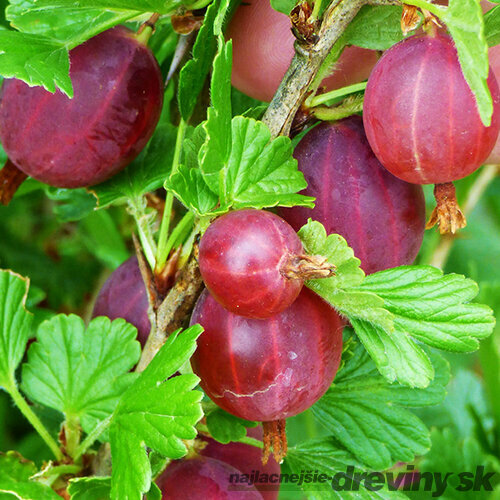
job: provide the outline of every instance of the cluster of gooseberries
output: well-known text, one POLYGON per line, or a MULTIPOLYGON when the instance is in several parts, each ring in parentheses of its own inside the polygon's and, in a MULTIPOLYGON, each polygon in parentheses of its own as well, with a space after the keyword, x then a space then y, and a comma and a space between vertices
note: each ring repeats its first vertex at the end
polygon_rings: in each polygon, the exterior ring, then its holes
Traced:
MULTIPOLYGON (((324 89, 329 90, 368 78, 363 110, 364 128, 369 146, 381 166, 400 180, 417 185, 434 184, 437 207, 431 216, 427 228, 438 223, 442 233, 453 232, 465 225, 465 220, 458 207, 452 182, 469 175, 486 162, 499 162, 500 143, 496 146, 500 128, 500 93, 494 73, 500 73, 498 46, 490 49, 491 68, 488 85, 493 101, 493 115, 489 127, 482 123, 474 96, 464 77, 454 43, 443 29, 439 30, 431 22, 423 32, 409 37, 386 51, 378 61, 374 51, 354 52, 358 48, 346 47, 331 76, 323 82, 324 89)), ((383 185, 390 178, 366 169, 366 175, 360 170, 361 179, 373 176, 374 184, 379 184, 379 194, 387 196, 386 206, 369 203, 358 187, 365 186, 362 180, 356 185, 356 169, 352 169, 352 176, 346 172, 351 166, 342 167, 336 152, 326 153, 327 147, 316 153, 310 148, 319 146, 321 133, 312 129, 297 148, 296 155, 309 183, 307 194, 319 197, 316 210, 308 213, 322 220, 343 218, 337 211, 332 217, 326 211, 347 208, 355 219, 344 227, 339 219, 326 224, 328 228, 343 235, 357 252, 368 272, 378 269, 369 260, 378 260, 371 251, 377 247, 379 255, 385 245, 377 245, 372 236, 379 231, 369 224, 380 217, 394 220, 393 231, 400 225, 400 218, 391 211, 407 193, 391 197, 395 185, 386 192, 383 185), (322 159, 321 169, 323 173, 330 168, 327 183, 346 178, 347 190, 324 189, 325 178, 315 173, 315 165, 322 159), (322 188, 310 186, 315 181, 322 188)), ((293 55, 293 39, 287 17, 272 10, 266 0, 254 0, 239 7, 229 31, 234 43, 235 64, 233 70, 233 85, 253 97, 269 100, 277 89, 293 55), (268 69, 264 72, 255 70, 253 63, 268 69)), ((411 261, 419 240, 403 243, 401 239, 416 233, 417 221, 395 238, 403 244, 414 248, 398 248, 396 252, 408 253, 407 261, 411 261)), ((329 127, 332 142, 337 133, 345 136, 345 124, 320 125, 326 146, 329 127)), ((294 227, 305 220, 303 209, 292 209, 287 216, 294 227)), ((417 194, 415 189, 402 208, 403 212, 417 194)), ((482 2, 483 11, 491 9, 493 4, 482 2)), ((418 200, 414 207, 415 214, 422 209, 418 200)), ((352 158, 350 165, 364 163, 352 158)), ((391 256, 387 254, 387 262, 391 263, 391 256)), ((383 229, 380 240, 387 234, 383 229)), ((394 242, 394 234, 387 241, 394 242)))

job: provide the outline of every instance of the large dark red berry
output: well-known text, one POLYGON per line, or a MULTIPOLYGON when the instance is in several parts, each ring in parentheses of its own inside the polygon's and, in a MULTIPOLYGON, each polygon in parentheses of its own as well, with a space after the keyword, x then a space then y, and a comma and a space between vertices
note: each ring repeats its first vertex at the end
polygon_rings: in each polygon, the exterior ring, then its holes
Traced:
POLYGON ((399 180, 384 169, 371 150, 365 135, 361 117, 354 116, 335 123, 323 123, 309 131, 296 147, 294 155, 297 159, 299 168, 304 174, 309 185, 303 194, 316 197, 315 208, 294 207, 280 210, 280 215, 297 230, 311 218, 322 223, 329 234, 341 234, 353 249, 366 274, 389 268, 412 263, 421 247, 425 223, 425 204, 422 188, 399 180))
POLYGON ((262 495, 254 487, 239 482, 241 471, 221 461, 211 458, 199 457, 172 462, 156 481, 162 493, 162 500, 257 500, 262 499, 262 495))
MULTIPOLYGON (((200 452, 201 455, 219 460, 228 464, 234 467, 249 477, 253 476, 255 479, 255 486, 260 492, 264 500, 277 500, 279 492, 279 485, 270 478, 271 474, 279 475, 281 469, 279 464, 272 457, 264 466, 262 463, 262 453, 260 449, 254 446, 238 442, 233 442, 226 444, 222 444, 208 437, 198 436, 208 444, 200 452)), ((247 435, 256 439, 262 440, 263 434, 261 425, 247 430, 247 435)))
POLYGON ((138 336, 137 340, 144 346, 149 335, 151 327, 148 315, 148 299, 146 290, 138 264, 137 258, 133 256, 115 270, 104 284, 97 297, 93 312, 93 317, 102 316, 106 316, 113 320, 121 317, 138 328, 138 336))
POLYGON ((486 127, 482 124, 474 96, 463 75, 454 43, 449 36, 439 34, 435 36, 417 35, 406 39, 385 52, 370 75, 364 101, 364 123, 368 139, 375 154, 384 166, 392 173, 405 181, 420 184, 438 184, 450 182, 467 176, 483 164, 494 147, 500 128, 500 91, 495 77, 491 71, 488 83, 494 102, 494 111, 491 126, 486 127))
POLYGON ((11 161, 23 172, 45 183, 60 187, 75 187, 92 185, 107 179, 131 162, 144 147, 154 131, 160 115, 163 97, 163 85, 160 69, 151 51, 134 37, 134 33, 124 27, 115 27, 87 41, 70 52, 70 74, 74 89, 74 98, 70 99, 58 90, 53 94, 40 87, 30 87, 20 80, 6 80, 3 86, 0 107, 0 139, 11 161))
POLYGON ((247 319, 227 311, 205 290, 201 296, 192 315, 191 324, 200 323, 205 328, 198 341, 198 347, 191 361, 194 372, 200 377, 202 387, 209 397, 221 408, 241 418, 265 422, 285 419, 306 410, 322 396, 331 384, 339 366, 342 348, 342 320, 334 310, 318 296, 305 287, 295 302, 285 311, 266 320, 247 319))
POLYGON ((303 278, 319 272, 316 277, 320 277, 325 270, 327 276, 329 271, 311 262, 309 257, 304 256, 302 243, 291 226, 275 214, 260 210, 248 209, 228 213, 219 218, 207 229, 200 242, 199 261, 200 269, 204 282, 211 293, 226 309, 242 316, 254 318, 267 318, 284 310, 296 299, 303 285, 303 278))

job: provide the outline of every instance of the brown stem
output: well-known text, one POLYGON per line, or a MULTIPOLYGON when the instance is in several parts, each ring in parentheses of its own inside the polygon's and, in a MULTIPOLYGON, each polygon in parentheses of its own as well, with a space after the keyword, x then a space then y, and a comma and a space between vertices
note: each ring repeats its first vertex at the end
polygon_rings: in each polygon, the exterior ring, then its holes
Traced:
POLYGON ((300 279, 304 281, 314 279, 328 278, 334 275, 336 267, 332 264, 330 264, 324 256, 318 255, 312 255, 302 254, 304 255, 292 256, 281 269, 281 273, 289 279, 300 279))
POLYGON ((263 118, 263 122, 269 127, 273 138, 282 135, 288 136, 295 116, 307 96, 308 90, 323 62, 348 25, 353 19, 363 5, 396 5, 401 3, 396 0, 335 0, 324 13, 322 23, 318 31, 316 44, 304 44, 299 41, 295 41, 295 54, 293 60, 263 118))
POLYGON ((283 459, 286 455, 288 450, 286 432, 286 420, 284 419, 268 422, 263 422, 263 448, 262 463, 265 465, 268 461, 271 454, 271 446, 272 448, 272 452, 275 459, 278 464, 282 463, 283 459))
POLYGON ((6 163, 0 172, 0 202, 4 205, 8 205, 14 196, 21 184, 25 181, 28 176, 20 170, 8 159, 6 163))
POLYGON ((137 367, 136 371, 143 371, 164 344, 170 334, 184 325, 195 303, 203 289, 203 283, 197 261, 198 248, 195 244, 193 253, 187 263, 182 270, 177 281, 158 308, 156 316, 156 329, 150 334, 137 367))
POLYGON ((426 225, 426 229, 430 229, 437 224, 441 234, 455 234, 457 230, 464 228, 466 225, 466 219, 459 207, 456 196, 455 186, 451 183, 435 184, 434 193, 437 205, 432 213, 430 218, 426 225))
POLYGON ((153 13, 151 17, 140 26, 137 32, 137 35, 140 35, 146 28, 150 28, 152 30, 156 29, 155 28, 156 23, 160 17, 160 13, 153 13))

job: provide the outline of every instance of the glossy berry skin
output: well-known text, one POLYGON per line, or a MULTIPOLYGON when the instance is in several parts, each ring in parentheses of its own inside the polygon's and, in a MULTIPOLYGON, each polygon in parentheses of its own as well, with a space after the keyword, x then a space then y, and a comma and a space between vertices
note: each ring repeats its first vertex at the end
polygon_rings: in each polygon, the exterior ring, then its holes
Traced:
POLYGON ((328 234, 341 234, 361 261, 361 267, 368 274, 384 269, 412 263, 421 247, 425 224, 425 202, 422 187, 401 181, 384 169, 373 153, 364 134, 362 119, 356 115, 334 123, 324 122, 307 133, 296 147, 294 154, 308 184, 304 194, 316 197, 315 208, 296 207, 280 210, 280 215, 297 230, 311 218, 322 223, 328 234))
POLYGON ((451 182, 469 175, 484 163, 494 146, 500 129, 500 91, 496 80, 491 71, 488 83, 494 102, 494 113, 491 126, 487 128, 482 124, 474 97, 463 75, 453 41, 449 36, 440 34, 433 37, 426 35, 415 35, 390 48, 382 57, 370 75, 364 101, 364 123, 367 136, 374 153, 387 170, 405 181, 420 184, 434 184, 451 182))
MULTIPOLYGON (((489 54, 490 66, 494 74, 498 81, 500 81, 500 45, 489 48, 489 54)), ((488 158, 485 163, 500 164, 500 135, 493 149, 493 150, 488 158)))
POLYGON ((201 239, 199 249, 199 264, 202 277, 211 294, 228 310, 242 316, 254 318, 267 318, 284 310, 296 299, 303 285, 302 280, 287 278, 283 273, 288 262, 295 256, 303 254, 303 246, 298 236, 289 224, 273 213, 260 210, 247 209, 228 213, 215 220, 209 227, 201 239))
POLYGON ((146 290, 138 264, 137 258, 133 256, 126 261, 113 272, 102 287, 97 297, 93 312, 93 317, 102 316, 106 316, 112 320, 122 318, 135 326, 138 331, 138 336, 137 340, 144 346, 149 335, 151 327, 148 315, 148 299, 146 290))
MULTIPOLYGON (((227 444, 223 444, 205 436, 198 436, 208 444, 200 451, 200 455, 216 459, 226 463, 237 469, 243 473, 250 475, 258 471, 260 478, 264 473, 268 477, 273 474, 279 474, 281 470, 280 466, 271 455, 266 465, 262 465, 262 451, 257 447, 239 442, 231 442, 227 444)), ((264 482, 262 480, 256 482, 254 486, 259 490, 264 500, 277 500, 279 493, 279 484, 272 489, 268 488, 274 484, 270 481, 264 482)), ((247 436, 257 439, 262 441, 263 435, 262 427, 260 425, 256 427, 247 429, 247 436)))
POLYGON ((342 347, 342 320, 330 306, 310 290, 304 288, 295 302, 285 311, 266 320, 247 319, 226 311, 206 290, 200 297, 191 318, 191 324, 199 323, 205 328, 198 341, 198 347, 191 361, 194 372, 201 378, 201 386, 209 397, 220 407, 238 417, 249 420, 266 422, 285 419, 306 410, 324 394, 333 380, 340 362, 342 347))
POLYGON ((176 461, 169 465, 165 471, 156 481, 162 493, 162 500, 257 500, 262 499, 262 495, 253 486, 245 485, 244 490, 234 490, 235 484, 231 484, 230 479, 231 475, 241 475, 240 471, 223 462, 212 458, 200 457, 176 461))
POLYGON ((160 116, 163 97, 163 85, 160 69, 151 51, 134 37, 132 32, 124 27, 115 27, 94 37, 70 51, 70 74, 74 89, 74 98, 70 99, 59 90, 53 94, 40 87, 30 87, 22 81, 13 79, 4 81, 0 104, 0 139, 11 161, 26 174, 53 186, 70 188, 93 185, 109 178, 123 168, 137 156, 152 135, 160 116))
MULTIPOLYGON (((269 0, 249 0, 242 3, 231 20, 228 29, 228 36, 233 42, 233 62, 232 83, 237 89, 254 98, 264 101, 270 101, 275 93, 293 58, 295 37, 292 33, 290 20, 287 16, 272 9, 269 0)), ((335 67, 333 74, 324 81, 323 85, 329 90, 338 88, 365 80, 378 59, 377 52, 352 46, 345 49, 335 67)))

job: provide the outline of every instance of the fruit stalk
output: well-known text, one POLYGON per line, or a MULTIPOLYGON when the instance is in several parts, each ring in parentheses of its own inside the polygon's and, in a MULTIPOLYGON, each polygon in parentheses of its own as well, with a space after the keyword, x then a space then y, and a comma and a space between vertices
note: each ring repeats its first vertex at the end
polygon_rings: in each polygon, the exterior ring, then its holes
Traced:
MULTIPOLYGON (((463 213, 466 218, 469 215, 478 203, 481 197, 488 187, 500 173, 499 165, 485 165, 482 169, 474 183, 469 190, 465 203, 463 205, 463 213)), ((429 264, 443 270, 456 237, 452 234, 447 234, 442 236, 440 241, 433 254, 429 264)))
POLYGON ((129 210, 136 222, 140 241, 146 258, 152 270, 155 269, 156 263, 156 245, 151 228, 152 218, 150 214, 146 213, 147 205, 144 197, 140 197, 133 199, 129 199, 129 210))
MULTIPOLYGON (((156 272, 160 274, 167 260, 170 249, 167 245, 170 227, 170 221, 172 213, 173 199, 173 195, 171 191, 167 191, 165 206, 162 219, 156 259, 156 272)), ((180 160, 182 145, 187 127, 187 123, 181 118, 177 132, 176 144, 174 154, 172 166, 171 175, 177 172, 180 160)))
POLYGON ((56 459, 60 462, 64 457, 58 445, 38 417, 32 410, 17 388, 14 382, 8 387, 4 387, 10 395, 18 408, 38 433, 53 453, 56 459))
POLYGON ((373 1, 361 0, 337 0, 326 10, 318 35, 318 41, 310 47, 305 47, 296 40, 295 47, 296 52, 290 66, 268 108, 263 118, 263 122, 269 127, 273 138, 282 135, 288 136, 296 113, 307 96, 309 87, 313 81, 324 60, 332 49, 335 43, 356 15, 362 6, 371 4, 382 5, 392 5, 400 3, 392 0, 377 0, 373 1))

